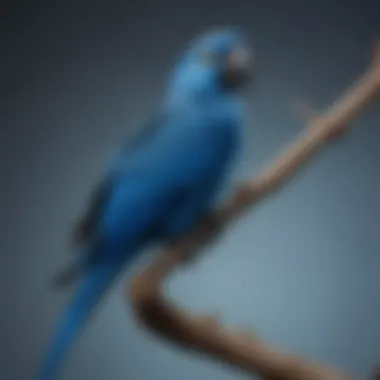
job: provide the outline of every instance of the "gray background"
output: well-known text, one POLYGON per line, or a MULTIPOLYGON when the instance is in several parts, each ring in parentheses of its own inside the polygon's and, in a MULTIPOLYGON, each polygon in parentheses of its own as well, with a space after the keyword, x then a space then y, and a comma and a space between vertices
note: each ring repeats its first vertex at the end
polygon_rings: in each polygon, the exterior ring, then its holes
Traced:
MULTIPOLYGON (((371 45, 375 36, 380 34, 380 12, 376 0, 334 2, 325 0, 259 1, 149 1, 123 2, 115 0, 76 3, 67 1, 3 3, 1 12, 0 109, 1 253, 0 378, 4 380, 30 380, 70 294, 54 293, 48 285, 52 275, 68 258, 66 238, 92 187, 102 175, 110 154, 120 141, 157 106, 171 68, 189 38, 211 26, 230 24, 243 26, 256 51, 258 80, 254 90, 249 93, 250 104, 245 153, 236 173, 239 178, 253 174, 302 128, 303 123, 291 112, 292 100, 305 98, 323 109, 359 75, 369 61, 371 45)), ((285 189, 234 226, 210 253, 188 270, 179 272, 167 286, 171 296, 193 309, 221 313, 226 323, 240 324, 256 330, 266 339, 294 352, 365 375, 380 358, 379 242, 380 182, 378 163, 380 108, 378 103, 358 119, 352 132, 342 143, 328 149, 285 189)), ((241 374, 207 361, 198 359, 161 344, 136 326, 123 297, 123 279, 107 298, 81 341, 74 348, 61 379, 214 379, 223 380, 245 378, 241 374)), ((127 279, 143 263, 144 258, 126 274, 127 279)))

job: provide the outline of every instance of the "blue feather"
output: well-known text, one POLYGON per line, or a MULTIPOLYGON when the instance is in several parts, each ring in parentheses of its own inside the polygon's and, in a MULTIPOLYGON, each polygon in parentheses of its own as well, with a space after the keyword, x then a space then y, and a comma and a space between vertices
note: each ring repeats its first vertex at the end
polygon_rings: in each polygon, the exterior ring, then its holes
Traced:
POLYGON ((110 286, 123 267, 138 255, 148 244, 159 240, 166 241, 181 236, 212 207, 235 155, 240 150, 242 117, 241 104, 236 92, 223 91, 218 82, 220 63, 204 60, 204 52, 224 52, 244 42, 236 31, 225 30, 201 36, 184 55, 174 72, 161 114, 151 120, 136 139, 124 145, 108 172, 82 225, 81 243, 85 253, 77 259, 81 275, 75 295, 60 324, 40 370, 37 380, 52 380, 56 378, 70 348, 103 294, 110 286))

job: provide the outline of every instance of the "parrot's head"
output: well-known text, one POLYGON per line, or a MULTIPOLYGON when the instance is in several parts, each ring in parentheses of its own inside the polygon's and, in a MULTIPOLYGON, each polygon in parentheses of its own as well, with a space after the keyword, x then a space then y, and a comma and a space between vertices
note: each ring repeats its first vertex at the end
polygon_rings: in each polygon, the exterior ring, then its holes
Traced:
POLYGON ((240 92, 246 87, 252 78, 253 68, 253 58, 248 45, 241 31, 237 29, 227 28, 205 33, 194 40, 184 54, 175 68, 171 80, 169 94, 172 100, 177 101, 188 101, 187 100, 240 92))

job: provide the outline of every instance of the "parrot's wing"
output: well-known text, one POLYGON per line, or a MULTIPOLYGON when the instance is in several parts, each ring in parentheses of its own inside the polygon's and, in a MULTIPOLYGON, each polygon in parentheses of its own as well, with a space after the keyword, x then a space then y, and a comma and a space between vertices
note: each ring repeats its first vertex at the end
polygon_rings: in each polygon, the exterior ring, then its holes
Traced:
MULTIPOLYGON (((71 241, 74 246, 81 245, 96 240, 96 228, 100 213, 103 207, 104 203, 108 199, 109 190, 112 185, 114 175, 108 175, 95 187, 90 196, 90 198, 84 213, 75 227, 73 232, 71 241)), ((160 129, 165 118, 163 114, 157 114, 148 121, 135 135, 128 139, 122 147, 122 155, 124 160, 128 159, 128 155, 144 147, 146 142, 151 141, 160 129)))
POLYGON ((93 190, 91 194, 85 211, 77 224, 74 229, 72 237, 72 241, 73 245, 80 245, 89 241, 93 240, 94 236, 95 226, 97 222, 99 213, 107 197, 110 180, 107 178, 101 181, 93 190))

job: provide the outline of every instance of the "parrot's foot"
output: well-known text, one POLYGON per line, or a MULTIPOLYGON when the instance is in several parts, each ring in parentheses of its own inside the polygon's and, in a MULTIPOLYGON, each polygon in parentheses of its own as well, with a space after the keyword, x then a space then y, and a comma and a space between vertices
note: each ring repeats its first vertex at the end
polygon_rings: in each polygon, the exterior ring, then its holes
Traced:
POLYGON ((208 214, 204 216, 203 220, 204 226, 205 229, 210 232, 215 236, 220 230, 222 226, 222 222, 219 216, 213 213, 208 213, 208 214))
MULTIPOLYGON (((212 213, 208 213, 201 219, 199 227, 201 234, 207 236, 204 243, 210 245, 215 243, 217 239, 218 235, 224 225, 218 215, 212 213)), ((182 261, 183 265, 193 264, 196 260, 199 255, 199 251, 195 252, 191 252, 190 254, 186 254, 182 261)))

